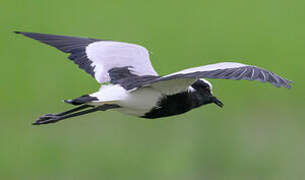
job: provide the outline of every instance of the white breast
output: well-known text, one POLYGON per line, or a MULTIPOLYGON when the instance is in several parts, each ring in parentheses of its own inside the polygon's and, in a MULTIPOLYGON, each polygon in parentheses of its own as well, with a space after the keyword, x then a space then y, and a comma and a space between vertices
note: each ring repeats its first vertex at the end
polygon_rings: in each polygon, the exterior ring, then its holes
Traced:
POLYGON ((136 90, 129 93, 128 94, 122 101, 118 102, 118 103, 122 108, 116 110, 125 113, 130 115, 141 116, 150 111, 158 102, 162 96, 162 94, 158 91, 152 88, 148 87, 143 87, 145 88, 140 88, 136 90))
POLYGON ((116 110, 123 113, 136 116, 141 116, 148 112, 155 106, 162 96, 161 92, 150 87, 146 87, 140 88, 131 92, 130 91, 126 91, 125 89, 118 85, 105 85, 101 87, 99 91, 90 95, 90 96, 97 97, 98 99, 99 100, 91 103, 92 105, 113 104, 117 104, 121 106, 123 108, 114 109, 116 110))

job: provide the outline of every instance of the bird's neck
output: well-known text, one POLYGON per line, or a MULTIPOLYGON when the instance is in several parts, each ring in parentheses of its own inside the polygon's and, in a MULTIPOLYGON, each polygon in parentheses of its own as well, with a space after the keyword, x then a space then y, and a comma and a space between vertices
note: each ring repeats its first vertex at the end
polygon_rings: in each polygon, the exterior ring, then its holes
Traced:
POLYGON ((209 96, 202 93, 197 92, 199 91, 194 91, 192 92, 188 92, 189 98, 188 102, 189 101, 192 108, 196 108, 201 106, 207 104, 211 103, 211 99, 210 101, 209 96))

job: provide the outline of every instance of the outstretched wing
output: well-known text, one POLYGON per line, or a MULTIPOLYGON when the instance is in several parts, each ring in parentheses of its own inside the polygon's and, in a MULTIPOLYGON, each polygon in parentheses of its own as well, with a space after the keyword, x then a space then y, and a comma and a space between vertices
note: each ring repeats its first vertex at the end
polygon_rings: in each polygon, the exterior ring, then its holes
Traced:
POLYGON ((150 61, 149 56, 147 49, 141 46, 134 44, 120 42, 108 41, 96 39, 85 38, 64 36, 35 33, 21 32, 15 32, 18 34, 22 34, 26 36, 44 43, 54 47, 66 53, 71 54, 68 58, 96 79, 100 83, 102 83, 110 81, 108 71, 113 68, 129 66, 133 67, 133 71, 136 75, 140 76, 145 75, 157 75, 150 61))
POLYGON ((163 77, 162 80, 167 80, 179 78, 199 78, 222 79, 245 80, 251 80, 251 81, 255 80, 263 82, 267 82, 277 87, 283 86, 287 88, 291 88, 291 84, 293 82, 278 75, 272 72, 256 66, 243 64, 239 63, 229 62, 222 62, 224 63, 219 63, 203 66, 192 68, 186 69, 163 77))
MULTIPOLYGON (((187 69, 171 74, 161 77, 157 77, 153 79, 143 82, 138 87, 150 86, 155 88, 167 94, 173 94, 186 89, 199 78, 223 79, 246 80, 255 80, 263 82, 267 82, 277 87, 283 86, 287 88, 291 88, 291 84, 293 82, 264 69, 256 66, 230 62, 225 62, 223 63, 219 63, 187 69)), ((134 87, 129 89, 136 88, 134 87)))

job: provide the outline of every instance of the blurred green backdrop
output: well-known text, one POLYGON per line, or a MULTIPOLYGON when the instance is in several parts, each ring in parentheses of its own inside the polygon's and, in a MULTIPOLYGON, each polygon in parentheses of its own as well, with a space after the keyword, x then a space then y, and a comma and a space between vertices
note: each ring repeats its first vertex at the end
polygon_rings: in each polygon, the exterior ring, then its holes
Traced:
POLYGON ((168 1, 158 0, 151 1, 97 0, 91 1, 1 0, 0 13, 0 40, 1 80, 0 107, 1 115, 0 138, 0 179, 125 179, 138 179, 153 180, 157 179, 262 180, 270 180, 305 179, 305 114, 304 110, 305 24, 305 1, 301 0, 214 1, 210 0, 168 1), (102 112, 68 120, 57 124, 42 126, 30 126, 39 115, 52 112, 58 112, 71 108, 60 100, 96 91, 99 87, 95 80, 79 69, 60 52, 55 49, 12 33, 14 30, 91 37, 135 43, 145 46, 152 52, 151 59, 158 72, 162 75, 189 67, 222 61, 234 61, 258 65, 296 82, 291 90, 276 88, 268 84, 256 82, 225 80, 212 80, 214 92, 224 103, 225 107, 221 109, 214 105, 209 105, 179 116, 154 120, 139 119, 114 112, 102 112))

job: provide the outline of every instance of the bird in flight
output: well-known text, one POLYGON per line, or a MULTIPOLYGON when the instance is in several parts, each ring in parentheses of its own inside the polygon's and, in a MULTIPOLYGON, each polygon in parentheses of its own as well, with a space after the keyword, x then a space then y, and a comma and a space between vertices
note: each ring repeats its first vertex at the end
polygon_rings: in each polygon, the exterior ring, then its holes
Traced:
POLYGON ((203 105, 214 103, 220 107, 223 107, 223 103, 215 97, 212 91, 212 84, 204 78, 211 79, 255 80, 263 82, 267 82, 277 87, 281 87, 290 88, 292 81, 288 80, 260 67, 233 62, 224 62, 191 68, 180 71, 164 76, 160 76, 154 69, 150 61, 148 50, 142 46, 128 43, 88 38, 75 37, 45 34, 24 32, 15 31, 15 33, 23 35, 54 47, 63 52, 69 54, 68 58, 93 77, 98 83, 103 84, 97 93, 87 94, 74 99, 64 100, 64 102, 76 106, 75 108, 61 113, 41 115, 32 125, 37 125, 53 123, 69 118, 99 111, 114 110, 137 117, 152 119, 159 118, 181 114, 203 105))

